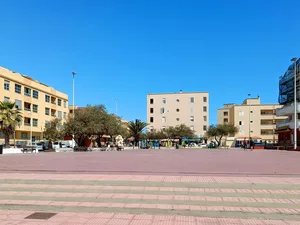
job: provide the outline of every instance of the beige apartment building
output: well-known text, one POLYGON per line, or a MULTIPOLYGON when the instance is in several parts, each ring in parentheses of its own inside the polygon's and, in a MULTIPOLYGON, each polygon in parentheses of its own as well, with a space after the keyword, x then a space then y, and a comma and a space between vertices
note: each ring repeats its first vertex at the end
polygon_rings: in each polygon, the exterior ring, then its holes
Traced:
MULTIPOLYGON (((22 121, 17 128, 14 136, 12 136, 10 140, 12 144, 15 140, 17 145, 30 144, 34 144, 38 141, 43 138, 43 131, 46 123, 55 118, 61 118, 63 123, 67 118, 69 109, 68 108, 68 96, 65 94, 56 90, 49 86, 22 74, 14 72, 0 66, 0 101, 8 101, 15 102, 16 106, 20 109, 23 117, 22 121)), ((0 143, 4 143, 4 135, 0 132, 0 143)))
POLYGON ((260 104, 260 97, 256 98, 248 98, 241 104, 224 104, 223 108, 218 109, 218 124, 222 124, 227 123, 233 124, 239 128, 239 132, 235 136, 236 140, 243 140, 245 137, 247 140, 250 136, 255 139, 261 139, 270 142, 278 142, 278 136, 275 132, 276 128, 276 123, 284 120, 288 117, 280 116, 276 116, 276 109, 283 107, 278 104, 260 104))
POLYGON ((195 133, 198 137, 202 137, 205 133, 208 128, 209 120, 209 92, 183 92, 181 91, 176 93, 154 94, 147 94, 147 113, 148 131, 155 130, 159 130, 164 129, 170 126, 174 126, 184 124, 191 128, 195 133))

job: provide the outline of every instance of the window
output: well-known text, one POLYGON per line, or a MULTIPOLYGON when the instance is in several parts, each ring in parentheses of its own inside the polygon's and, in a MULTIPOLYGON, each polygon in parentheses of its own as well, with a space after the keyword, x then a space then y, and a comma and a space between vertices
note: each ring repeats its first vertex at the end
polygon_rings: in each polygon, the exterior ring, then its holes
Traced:
POLYGON ((176 112, 179 112, 181 110, 177 109, 176 108, 176 112))
POLYGON ((31 89, 27 87, 24 87, 24 95, 29 96, 30 98, 31 94, 31 89))
POLYGON ((250 123, 253 123, 253 121, 250 121, 250 123))
POLYGON ((223 112, 223 116, 228 116, 228 112, 223 112))
POLYGON ((61 99, 58 99, 58 106, 61 106, 61 99))
POLYGON ((191 97, 190 100, 191 103, 194 103, 194 97, 191 97))
POLYGON ((36 127, 38 126, 38 119, 33 119, 33 126, 36 127))
POLYGON ((228 123, 228 118, 224 118, 223 121, 223 123, 228 123))
POLYGON ((50 115, 50 109, 49 108, 45 108, 45 115, 50 115))
POLYGON ((239 114, 239 116, 244 116, 244 111, 240 111, 239 114))
POLYGON ((38 111, 38 105, 33 104, 33 112, 37 113, 38 111))
POLYGON ((243 121, 239 121, 239 125, 243 125, 243 121))
POLYGON ((203 131, 206 131, 207 130, 207 126, 205 124, 203 127, 203 131))
POLYGON ((203 97, 203 102, 207 102, 207 97, 203 97))
POLYGON ((150 113, 153 113, 154 112, 154 108, 150 108, 150 113))
POLYGON ((207 112, 207 107, 205 106, 203 106, 203 112, 207 112))
POLYGON ((150 126, 150 132, 153 132, 153 126, 150 126))
POLYGON ((62 112, 60 111, 58 111, 58 118, 62 118, 62 112))
POLYGON ((64 108, 66 108, 67 103, 68 102, 64 101, 64 108))
POLYGON ((162 117, 162 122, 165 123, 166 121, 166 117, 162 117))
POLYGON ((162 100, 163 105, 164 104, 166 104, 166 99, 164 97, 162 100))
POLYGON ((63 118, 66 119, 67 115, 65 111, 63 114, 63 118))
POLYGON ((8 97, 4 97, 4 102, 9 102, 10 100, 10 98, 8 97))
POLYGON ((21 110, 22 108, 22 101, 20 100, 15 100, 15 104, 16 108, 21 110))
POLYGON ((175 119, 178 121, 181 119, 177 118, 175 119))
POLYGON ((253 111, 250 111, 250 113, 253 113, 253 111))
POLYGON ((165 130, 167 128, 164 126, 163 125, 162 130, 165 130))
POLYGON ((21 138, 24 139, 28 139, 28 133, 26 132, 21 132, 21 138))
POLYGON ((153 117, 150 117, 150 121, 152 124, 154 120, 153 117))
POLYGON ((45 95, 45 102, 50 102, 50 96, 49 95, 45 95))
POLYGON ((190 116, 190 121, 193 122, 194 122, 194 116, 190 116))
POLYGON ((165 108, 161 108, 161 114, 164 114, 165 112, 165 108))
POLYGON ((15 92, 21 94, 21 85, 17 84, 15 84, 15 92))
POLYGON ((33 98, 34 98, 38 99, 39 93, 38 91, 34 90, 33 91, 33 98))
POLYGON ((177 99, 175 100, 178 102, 181 100, 177 99))
POLYGON ((150 99, 150 104, 153 104, 154 102, 154 100, 152 99, 150 99))
POLYGON ((10 82, 6 80, 4 82, 4 89, 9 91, 10 87, 10 82))
POLYGON ((193 132, 194 130, 194 126, 192 125, 191 124, 190 128, 193 132))
POLYGON ((207 116, 203 116, 203 119, 206 123, 207 119, 207 116))

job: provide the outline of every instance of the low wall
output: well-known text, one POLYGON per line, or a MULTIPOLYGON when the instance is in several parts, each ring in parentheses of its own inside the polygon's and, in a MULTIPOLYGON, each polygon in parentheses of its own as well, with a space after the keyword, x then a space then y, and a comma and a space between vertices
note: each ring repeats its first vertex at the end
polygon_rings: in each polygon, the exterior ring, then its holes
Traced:
POLYGON ((21 148, 4 148, 3 150, 3 154, 16 154, 23 153, 21 148))

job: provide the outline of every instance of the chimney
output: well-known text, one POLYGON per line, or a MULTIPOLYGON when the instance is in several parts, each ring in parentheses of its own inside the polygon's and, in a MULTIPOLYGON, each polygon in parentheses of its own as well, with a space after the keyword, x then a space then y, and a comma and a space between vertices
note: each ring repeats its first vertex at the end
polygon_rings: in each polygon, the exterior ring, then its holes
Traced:
POLYGON ((180 90, 180 93, 182 93, 182 90, 180 90))

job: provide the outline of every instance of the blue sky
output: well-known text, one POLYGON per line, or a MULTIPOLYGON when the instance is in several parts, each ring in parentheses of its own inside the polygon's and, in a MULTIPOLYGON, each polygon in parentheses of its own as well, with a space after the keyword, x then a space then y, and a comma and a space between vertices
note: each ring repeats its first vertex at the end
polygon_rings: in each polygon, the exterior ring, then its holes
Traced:
POLYGON ((278 79, 289 66, 291 57, 300 57, 299 27, 300 21, 299 13, 300 1, 294 0, 263 0, 216 0, 212 1, 192 0, 80 0, 67 1, 55 0, 48 1, 32 0, 13 0, 0 2, 1 13, 0 26, 1 30, 0 41, 1 50, 0 57, 0 65, 33 77, 69 95, 72 100, 72 71, 76 71, 76 104, 82 106, 89 104, 105 104, 109 112, 115 112, 115 98, 119 99, 118 114, 129 121, 138 118, 146 120, 146 94, 160 92, 193 91, 208 91, 210 95, 210 123, 217 123, 217 108, 222 107, 223 103, 241 103, 250 92, 254 96, 260 95, 262 103, 275 103, 278 98, 278 79))

